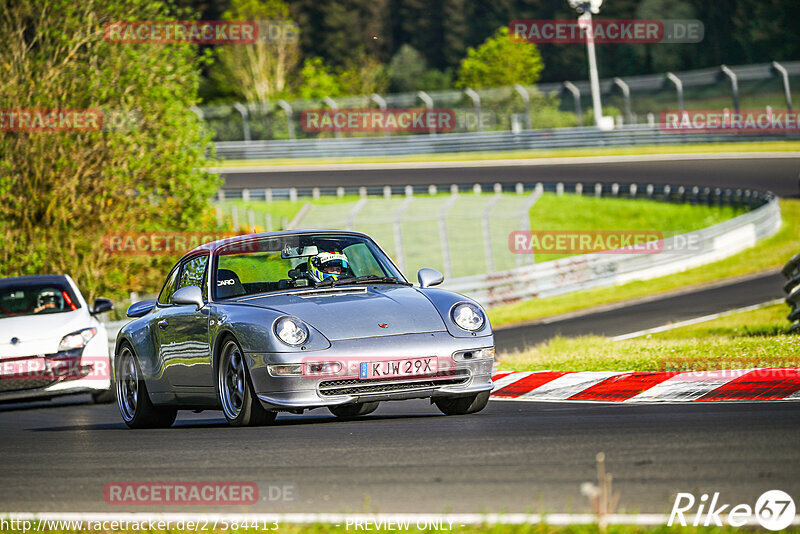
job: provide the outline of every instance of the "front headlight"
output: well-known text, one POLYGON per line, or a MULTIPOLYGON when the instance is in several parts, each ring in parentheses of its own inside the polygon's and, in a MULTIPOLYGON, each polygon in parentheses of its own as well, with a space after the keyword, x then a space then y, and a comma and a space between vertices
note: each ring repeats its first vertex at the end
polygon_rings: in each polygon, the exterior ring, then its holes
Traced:
POLYGON ((97 328, 90 328, 69 334, 63 337, 59 344, 58 351, 59 352, 83 348, 97 333, 97 328))
POLYGON ((484 318, 482 312, 475 305, 468 303, 460 303, 453 308, 452 313, 452 318, 456 325, 465 330, 474 332, 480 329, 484 324, 484 318))
POLYGON ((276 322, 275 327, 275 332, 279 339, 285 343, 294 346, 303 344, 308 339, 308 329, 302 322, 297 319, 290 317, 283 317, 276 322))

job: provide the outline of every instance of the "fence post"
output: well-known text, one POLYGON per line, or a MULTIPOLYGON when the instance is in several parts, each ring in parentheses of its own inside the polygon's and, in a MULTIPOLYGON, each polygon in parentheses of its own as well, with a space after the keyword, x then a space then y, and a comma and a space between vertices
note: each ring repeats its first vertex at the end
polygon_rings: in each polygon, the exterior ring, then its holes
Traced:
POLYGON ((730 68, 723 64, 720 68, 721 72, 730 79, 731 87, 732 91, 734 108, 737 114, 740 112, 739 101, 738 77, 730 68))
POLYGON ((630 90, 628 84, 624 82, 621 78, 617 77, 613 78, 613 83, 620 88, 623 94, 625 105, 625 120, 627 124, 632 124, 632 118, 630 96, 630 90))
POLYGON ((564 88, 570 92, 573 96, 574 106, 576 113, 578 122, 578 126, 583 127, 583 120, 581 100, 581 96, 580 91, 576 85, 569 81, 565 81, 563 84, 564 88))
POLYGON ((238 111, 242 118, 242 125, 244 141, 249 143, 251 140, 251 136, 249 124, 249 113, 247 108, 242 104, 237 102, 232 105, 238 111))
POLYGON ((530 96, 526 88, 520 84, 515 84, 514 86, 515 90, 519 93, 523 101, 525 108, 525 126, 528 130, 532 129, 530 110, 530 96))
POLYGON ((265 201, 268 202, 272 202, 273 198, 273 192, 271 188, 266 188, 265 191, 265 201))
POLYGON ((313 187, 312 190, 312 199, 317 200, 319 199, 321 195, 319 187, 313 187))
POLYGON ((288 133, 290 140, 296 140, 293 120, 293 113, 291 105, 287 102, 282 99, 276 103, 284 110, 287 120, 287 125, 288 133))
POLYGON ((298 195, 297 188, 293 187, 289 190, 290 201, 295 202, 298 200, 298 195))
MULTIPOLYGON (((424 102, 429 112, 431 112, 434 106, 433 99, 424 91, 417 91, 417 97, 424 102)), ((430 125, 431 123, 429 134, 432 135, 436 135, 436 131, 434 123, 436 121, 430 121, 430 125)))
POLYGON ((681 80, 676 75, 671 72, 667 72, 665 76, 675 86, 677 94, 679 110, 682 114, 684 110, 683 84, 681 80))
MULTIPOLYGON (((331 108, 334 112, 339 110, 338 105, 330 96, 325 96, 322 101, 331 108)), ((336 125, 334 120, 334 130, 336 138, 341 138, 342 134, 340 130, 336 125)))
POLYGON ((475 114, 476 114, 476 123, 477 131, 482 131, 481 108, 481 102, 479 94, 471 88, 467 88, 464 92, 472 101, 475 114))
MULTIPOLYGON (((373 93, 370 97, 371 100, 376 103, 383 112, 387 109, 387 104, 385 99, 381 96, 375 93, 373 93)), ((384 117, 384 121, 383 136, 389 136, 390 132, 385 124, 386 121, 386 117, 384 117)))
POLYGON ((256 232, 255 223, 255 216, 254 212, 251 208, 249 211, 248 209, 248 218, 249 228, 252 234, 256 232))
POLYGON ((792 100, 791 96, 789 76, 787 71, 782 65, 775 61, 772 61, 772 68, 781 76, 783 85, 786 103, 788 111, 792 112, 792 100))
POLYGON ((343 198, 345 194, 345 190, 344 187, 339 186, 336 190, 336 194, 338 198, 343 198))
POLYGON ((233 231, 237 233, 240 229, 238 212, 238 208, 236 206, 232 206, 232 223, 233 231))
POLYGON ((386 185, 383 189, 383 195, 385 199, 390 199, 392 195, 392 193, 391 186, 386 185))
POLYGON ((246 202, 248 202, 250 199, 250 191, 248 188, 244 188, 243 190, 242 188, 242 200, 246 202))

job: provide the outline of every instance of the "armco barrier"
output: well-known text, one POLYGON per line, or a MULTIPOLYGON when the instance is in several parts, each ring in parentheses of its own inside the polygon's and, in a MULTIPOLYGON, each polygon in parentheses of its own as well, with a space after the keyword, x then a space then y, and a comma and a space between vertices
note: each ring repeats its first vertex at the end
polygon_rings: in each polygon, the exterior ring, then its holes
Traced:
POLYGON ((682 144, 800 139, 800 133, 724 133, 670 132, 664 131, 658 126, 637 125, 621 127, 611 131, 602 131, 593 127, 561 128, 556 129, 463 133, 429 135, 425 134, 388 137, 369 137, 256 141, 246 142, 240 141, 215 143, 215 155, 222 159, 259 159, 429 154, 543 149, 610 147, 665 144, 670 145, 682 144))
POLYGON ((784 289, 787 295, 786 303, 793 309, 786 318, 794 323, 789 332, 796 332, 800 331, 800 254, 796 254, 782 269, 782 273, 787 279, 784 289))
POLYGON ((697 231, 664 239, 664 249, 672 249, 682 242, 694 243, 690 249, 648 254, 585 254, 489 274, 445 280, 444 288, 468 295, 487 307, 514 302, 524 299, 552 296, 585 289, 607 286, 664 276, 723 259, 754 245, 758 240, 773 235, 781 226, 781 216, 777 198, 768 193, 760 197, 765 203, 752 211, 722 223, 697 231))

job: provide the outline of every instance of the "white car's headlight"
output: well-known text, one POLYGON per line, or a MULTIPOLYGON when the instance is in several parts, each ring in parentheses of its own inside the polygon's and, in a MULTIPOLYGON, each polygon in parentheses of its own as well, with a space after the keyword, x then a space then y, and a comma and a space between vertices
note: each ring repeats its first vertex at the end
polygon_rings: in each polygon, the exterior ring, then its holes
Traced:
POLYGON ((485 321, 482 312, 475 305, 468 303, 462 303, 455 306, 452 311, 452 318, 456 325, 465 330, 474 332, 483 327, 485 321))
POLYGON ((59 352, 83 348, 97 333, 97 328, 90 328, 69 334, 63 337, 59 344, 58 351, 59 352))
POLYGON ((275 332, 279 339, 285 343, 294 346, 303 344, 308 339, 308 328, 300 321, 291 317, 283 317, 276 322, 275 327, 275 332))

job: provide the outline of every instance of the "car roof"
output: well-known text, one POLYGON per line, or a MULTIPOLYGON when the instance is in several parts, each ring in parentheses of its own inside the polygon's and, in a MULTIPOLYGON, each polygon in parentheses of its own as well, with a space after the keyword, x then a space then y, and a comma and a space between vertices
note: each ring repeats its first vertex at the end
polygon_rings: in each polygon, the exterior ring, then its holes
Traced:
POLYGON ((201 245, 190 251, 184 256, 189 256, 201 251, 208 251, 213 254, 217 249, 225 245, 242 243, 262 238, 282 237, 296 235, 304 235, 321 233, 328 234, 349 235, 365 237, 371 239, 368 235, 360 232, 345 230, 321 229, 309 229, 307 230, 291 230, 271 232, 253 233, 240 235, 215 241, 201 245))
POLYGON ((55 275, 51 274, 49 275, 32 275, 12 277, 4 278, 0 279, 0 286, 17 285, 21 285, 49 283, 55 282, 60 283, 66 282, 69 283, 66 275, 55 275))

